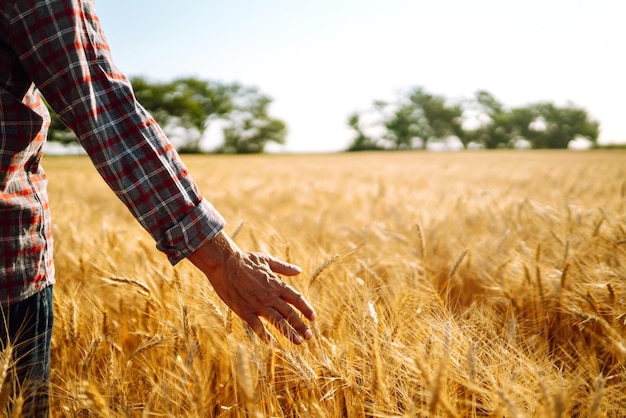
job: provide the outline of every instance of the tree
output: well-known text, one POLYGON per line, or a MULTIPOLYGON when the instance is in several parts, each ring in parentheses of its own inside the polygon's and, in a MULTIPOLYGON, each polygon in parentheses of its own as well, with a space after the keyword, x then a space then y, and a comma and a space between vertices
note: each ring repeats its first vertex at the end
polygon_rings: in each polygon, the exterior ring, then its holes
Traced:
POLYGON ((448 137, 453 136, 458 137, 465 147, 467 143, 464 139, 464 132, 462 126, 462 121, 463 109, 461 105, 452 103, 443 96, 430 94, 421 87, 416 87, 410 91, 408 97, 413 109, 413 119, 416 126, 417 134, 422 140, 423 147, 425 147, 427 142, 433 140, 442 140, 448 137))
POLYGON ((361 126, 361 117, 358 112, 354 112, 347 117, 347 123, 349 127, 356 131, 356 136, 349 147, 347 151, 354 151, 377 150, 383 149, 383 147, 377 144, 377 143, 372 137, 365 134, 361 126))
MULTIPOLYGON (((467 106, 477 112, 477 117, 481 122, 478 128, 464 132, 468 142, 474 142, 482 145, 488 149, 493 149, 503 147, 512 147, 516 138, 523 136, 523 129, 519 126, 524 124, 523 120, 525 116, 523 109, 517 109, 509 110, 492 94, 484 90, 478 90, 474 96, 474 100, 469 102, 467 106)), ((531 117, 529 123, 534 119, 531 117)))
POLYGON ((399 105, 391 117, 384 122, 387 132, 385 138, 391 142, 395 149, 411 149, 415 138, 419 137, 424 138, 424 133, 427 128, 419 125, 418 116, 415 107, 411 104, 405 103, 399 105))
MULTIPOLYGON (((370 112, 376 113, 385 131, 383 139, 389 144, 388 148, 398 149, 413 149, 418 143, 420 148, 425 148, 428 141, 442 140, 454 135, 463 141, 462 115, 464 110, 461 105, 452 103, 441 96, 428 93, 421 87, 412 88, 406 95, 394 102, 374 101, 373 108, 370 112)), ((348 150, 361 149, 364 145, 381 147, 372 139, 365 136, 359 125, 360 115, 355 112, 349 116, 348 124, 358 135, 348 150)))
POLYGON ((184 132, 182 143, 177 147, 182 152, 200 152, 200 142, 207 128, 210 119, 220 117, 233 110, 232 98, 239 86, 221 84, 193 78, 182 78, 164 83, 153 83, 141 77, 132 77, 131 81, 137 99, 152 115, 163 128, 170 137, 180 136, 174 132, 181 128, 184 132))
POLYGON ((584 137, 595 143, 599 134, 599 124, 591 119, 585 110, 570 103, 562 108, 550 102, 541 102, 508 109, 491 94, 485 91, 478 91, 469 107, 477 111, 485 117, 486 121, 476 129, 466 132, 466 137, 475 142, 483 144, 487 148, 514 147, 519 139, 527 140, 533 148, 567 148, 570 141, 578 137, 584 137))
POLYGON ((490 93, 481 89, 475 93, 473 99, 466 101, 465 106, 466 114, 472 115, 466 118, 473 127, 465 130, 464 136, 467 143, 472 143, 479 144, 487 148, 496 148, 499 143, 508 142, 508 132, 500 126, 508 124, 506 115, 503 104, 490 93), (499 124, 494 122, 500 118, 499 124))
POLYGON ((269 116, 268 108, 273 99, 260 93, 257 88, 234 86, 233 109, 225 117, 225 126, 223 130, 224 138, 224 143, 217 152, 230 153, 262 153, 267 143, 272 142, 284 145, 286 136, 286 125, 282 121, 269 116))
POLYGON ((534 148, 567 148, 570 142, 578 137, 583 137, 595 144, 599 135, 599 123, 591 119, 587 112, 583 109, 571 103, 563 107, 559 107, 551 103, 540 103, 530 106, 536 115, 535 120, 541 121, 541 129, 534 129, 529 136, 534 148))
MULTIPOLYGON (((217 149, 221 152, 263 152, 265 145, 269 142, 285 143, 286 129, 284 122, 269 115, 268 110, 272 100, 258 91, 256 87, 246 87, 236 83, 226 84, 192 78, 181 78, 166 82, 152 82, 142 77, 132 77, 131 81, 135 95, 143 107, 148 110, 181 152, 200 152, 200 143, 211 123, 219 120, 224 127, 223 131, 225 143, 217 149)), ((77 142, 75 136, 52 113, 52 121, 49 136, 50 140, 65 143, 77 142)))

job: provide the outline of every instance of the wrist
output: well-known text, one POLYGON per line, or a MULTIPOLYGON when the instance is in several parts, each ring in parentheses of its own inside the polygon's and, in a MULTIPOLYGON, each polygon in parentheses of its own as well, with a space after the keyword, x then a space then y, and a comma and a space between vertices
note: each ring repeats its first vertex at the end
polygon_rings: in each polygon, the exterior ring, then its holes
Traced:
POLYGON ((239 251, 236 245, 224 231, 221 231, 203 244, 186 258, 197 267, 206 272, 214 270, 223 266, 228 259, 234 256, 239 251))

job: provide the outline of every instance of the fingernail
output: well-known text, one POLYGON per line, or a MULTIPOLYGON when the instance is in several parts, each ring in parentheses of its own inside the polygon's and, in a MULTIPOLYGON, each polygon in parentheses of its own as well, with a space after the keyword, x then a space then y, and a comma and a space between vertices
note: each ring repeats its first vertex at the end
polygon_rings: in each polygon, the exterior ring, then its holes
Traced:
POLYGON ((312 338, 313 336, 313 334, 311 330, 309 329, 307 329, 304 334, 304 339, 308 340, 312 338))

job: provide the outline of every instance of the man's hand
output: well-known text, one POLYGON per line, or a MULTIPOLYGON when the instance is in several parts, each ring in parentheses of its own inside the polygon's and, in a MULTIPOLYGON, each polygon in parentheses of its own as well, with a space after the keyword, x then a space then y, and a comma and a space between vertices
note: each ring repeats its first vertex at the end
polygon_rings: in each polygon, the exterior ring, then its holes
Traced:
POLYGON ((242 251, 224 232, 221 232, 187 258, 206 275, 216 292, 229 307, 248 324, 255 333, 266 343, 275 340, 265 328, 259 317, 265 318, 293 343, 298 344, 313 337, 311 331, 296 312, 300 311, 308 320, 314 320, 316 316, 314 310, 302 295, 282 281, 276 274, 291 276, 301 273, 300 268, 262 253, 250 253, 242 251))

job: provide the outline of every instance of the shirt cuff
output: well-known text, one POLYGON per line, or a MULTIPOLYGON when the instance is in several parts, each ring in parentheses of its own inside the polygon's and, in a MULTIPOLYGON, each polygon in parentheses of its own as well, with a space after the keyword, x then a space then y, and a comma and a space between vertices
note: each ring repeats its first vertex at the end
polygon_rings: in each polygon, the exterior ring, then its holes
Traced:
POLYGON ((220 232, 225 227, 225 222, 223 218, 212 205, 206 199, 202 198, 197 206, 174 226, 166 231, 162 239, 157 242, 157 248, 166 254, 171 264, 174 265, 191 254, 197 249, 220 232))

